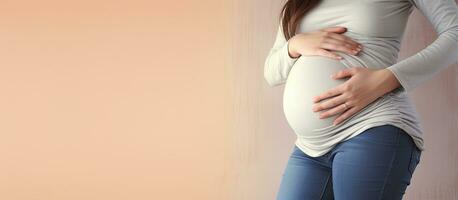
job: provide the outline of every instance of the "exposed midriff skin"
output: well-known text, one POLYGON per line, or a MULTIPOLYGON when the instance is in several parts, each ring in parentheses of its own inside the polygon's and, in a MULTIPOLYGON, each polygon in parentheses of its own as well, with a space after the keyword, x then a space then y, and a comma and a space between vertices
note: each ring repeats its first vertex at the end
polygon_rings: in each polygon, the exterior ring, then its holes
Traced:
MULTIPOLYGON (((316 96, 345 82, 349 78, 337 79, 330 78, 330 75, 335 73, 340 70, 348 68, 341 61, 322 56, 301 56, 295 63, 290 72, 284 88, 283 107, 285 116, 291 128, 299 135, 306 136, 306 134, 314 134, 313 130, 333 126, 333 122, 338 115, 333 116, 326 118, 320 119, 318 115, 327 110, 315 112, 312 109, 313 102, 312 97, 316 96)), ((329 100, 325 99, 322 102, 329 100)))

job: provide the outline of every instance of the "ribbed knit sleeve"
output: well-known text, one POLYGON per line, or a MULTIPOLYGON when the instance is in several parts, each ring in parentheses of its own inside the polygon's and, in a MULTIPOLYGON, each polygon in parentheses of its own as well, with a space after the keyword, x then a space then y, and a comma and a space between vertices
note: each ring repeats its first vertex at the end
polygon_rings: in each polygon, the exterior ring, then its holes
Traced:
POLYGON ((283 84, 285 83, 288 75, 292 67, 298 58, 293 58, 290 56, 288 51, 289 41, 290 40, 286 41, 285 37, 282 31, 282 27, 280 23, 277 33, 275 41, 273 46, 270 50, 265 61, 264 70, 264 76, 266 81, 271 87, 283 84))
POLYGON ((435 30, 439 36, 434 41, 425 48, 413 55, 390 66, 386 68, 391 71, 399 81, 401 85, 399 90, 408 92, 412 91, 421 84, 429 79, 443 69, 458 61, 458 7, 455 0, 409 0, 416 8, 418 8, 434 27, 435 30))

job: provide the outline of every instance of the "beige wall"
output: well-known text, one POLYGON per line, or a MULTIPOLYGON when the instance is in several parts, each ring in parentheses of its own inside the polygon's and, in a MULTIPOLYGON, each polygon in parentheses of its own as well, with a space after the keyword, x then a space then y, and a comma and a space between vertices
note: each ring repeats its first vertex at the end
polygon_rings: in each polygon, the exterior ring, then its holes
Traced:
MULTIPOLYGON (((0 132, 0 199, 17 200, 29 200, 170 199, 235 200, 274 199, 283 169, 293 146, 294 134, 285 121, 281 107, 283 87, 269 88, 263 78, 263 62, 272 45, 277 24, 276 20, 282 1, 232 0, 148 1, 144 0, 118 1, 99 0, 65 1, 50 0, 38 1, 1 1, 0 12, 0 132)), ((426 151, 417 170, 406 199, 456 199, 458 170, 458 126, 458 70, 456 66, 449 68, 411 94, 426 128, 426 151)), ((414 18, 410 21, 401 53, 401 59, 421 49, 435 38, 431 27, 421 15, 414 13, 414 18)))

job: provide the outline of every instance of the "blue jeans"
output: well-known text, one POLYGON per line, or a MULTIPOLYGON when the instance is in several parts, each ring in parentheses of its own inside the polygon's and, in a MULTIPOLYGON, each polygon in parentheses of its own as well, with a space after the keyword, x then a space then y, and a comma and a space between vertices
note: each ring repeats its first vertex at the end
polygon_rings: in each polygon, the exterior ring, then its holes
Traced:
POLYGON ((346 141, 340 142, 328 153, 318 157, 311 157, 304 153, 295 145, 290 156, 281 180, 279 191, 277 193, 277 200, 329 200, 333 199, 340 200, 401 200, 409 184, 414 171, 417 165, 420 161, 421 151, 414 143, 412 138, 400 128, 390 125, 382 125, 370 128, 358 135, 346 141))

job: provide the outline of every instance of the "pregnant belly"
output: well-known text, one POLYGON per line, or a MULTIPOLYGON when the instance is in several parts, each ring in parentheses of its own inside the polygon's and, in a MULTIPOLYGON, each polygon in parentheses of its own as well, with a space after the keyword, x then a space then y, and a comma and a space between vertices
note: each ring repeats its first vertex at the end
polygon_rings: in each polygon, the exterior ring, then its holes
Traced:
MULTIPOLYGON (((312 130, 330 127, 338 115, 336 115, 326 118, 320 119, 319 115, 327 110, 323 110, 316 112, 312 112, 312 97, 316 96, 323 93, 328 90, 337 86, 349 79, 349 77, 341 79, 334 79, 330 78, 330 75, 340 70, 349 68, 340 61, 321 56, 301 56, 295 63, 290 72, 287 80, 285 84, 283 99, 283 108, 285 116, 290 126, 297 134, 305 136, 308 134, 313 134, 312 130)), ((331 98, 321 100, 323 103, 331 98)))

